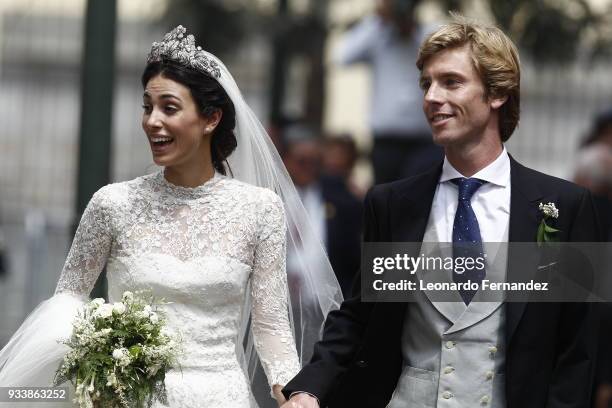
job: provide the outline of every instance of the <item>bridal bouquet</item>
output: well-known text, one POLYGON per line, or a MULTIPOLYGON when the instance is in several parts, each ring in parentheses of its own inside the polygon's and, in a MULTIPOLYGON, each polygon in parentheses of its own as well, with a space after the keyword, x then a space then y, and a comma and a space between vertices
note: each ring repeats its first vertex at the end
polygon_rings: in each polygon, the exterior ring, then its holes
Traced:
POLYGON ((167 405, 166 391, 164 381, 166 372, 175 365, 181 351, 179 339, 166 332, 164 314, 157 309, 153 297, 144 292, 126 292, 122 295, 122 301, 110 305, 100 298, 90 301, 77 316, 73 324, 73 332, 71 338, 61 342, 70 348, 56 374, 54 381, 56 386, 69 381, 76 387, 75 401, 81 408, 110 407, 140 408, 151 405, 156 399, 167 405))

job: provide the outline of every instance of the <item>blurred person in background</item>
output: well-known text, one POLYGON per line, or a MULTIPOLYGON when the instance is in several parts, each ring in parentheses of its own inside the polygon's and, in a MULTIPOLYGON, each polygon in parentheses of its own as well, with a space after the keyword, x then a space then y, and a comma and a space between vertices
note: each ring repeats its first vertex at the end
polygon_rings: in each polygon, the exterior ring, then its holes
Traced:
MULTIPOLYGON (((334 160, 333 175, 324 172, 323 164, 326 153, 323 152, 323 145, 328 145, 329 140, 322 142, 316 129, 305 124, 291 124, 283 131, 285 151, 283 158, 288 171, 297 189, 317 235, 327 250, 330 262, 345 296, 349 293, 352 282, 359 266, 361 231, 361 202, 349 189, 345 178, 348 173, 348 163, 339 164, 344 160, 334 160)), ((288 273, 299 274, 300 266, 294 253, 289 250, 287 262, 288 273)), ((301 251, 309 253, 308 243, 304 242, 301 251)))
POLYGON ((366 63, 371 69, 372 84, 369 121, 373 138, 373 146, 371 156, 376 184, 388 182, 411 176, 425 171, 443 158, 443 152, 440 147, 433 144, 430 130, 421 108, 422 91, 418 87, 419 71, 415 64, 419 46, 427 30, 416 21, 414 11, 420 0, 377 0, 375 15, 368 16, 349 30, 342 42, 337 58, 340 64, 366 63))
POLYGON ((359 188, 351 179, 353 170, 359 155, 356 143, 350 135, 345 134, 331 136, 331 135, 326 136, 323 141, 323 170, 325 174, 342 179, 348 187, 351 192, 358 198, 362 199, 365 195, 365 191, 359 188))
MULTIPOLYGON (((53 297, 44 302, 30 315, 0 353, 0 387, 48 386, 68 349, 57 340, 71 337, 71 321, 86 301, 103 267, 107 269, 109 301, 120 302, 125 291, 151 290, 153 296, 168 301, 159 307, 166 316, 166 330, 180 335, 182 342, 178 366, 165 373, 168 404, 154 403, 154 407, 207 408, 257 407, 248 376, 257 356, 267 376, 266 393, 281 403, 285 400, 279 389, 300 369, 300 355, 297 351, 291 316, 320 316, 320 320, 300 320, 300 349, 311 350, 314 340, 304 336, 320 333, 323 317, 342 300, 341 291, 322 247, 310 247, 310 261, 316 261, 316 271, 305 261, 301 272, 312 285, 301 287, 298 295, 317 300, 290 313, 285 265, 287 237, 309 237, 313 234, 294 187, 270 138, 242 96, 230 72, 217 57, 201 49, 180 25, 152 45, 142 77, 143 95, 142 126, 158 171, 132 180, 108 185, 94 193, 79 224, 53 297)), ((90 407, 94 387, 99 390, 108 379, 92 376, 88 398, 90 407)))
POLYGON ((578 152, 575 173, 575 182, 580 185, 590 190, 593 194, 593 198, 599 214, 605 236, 608 241, 612 240, 612 147, 600 142, 596 142, 584 147, 578 152))
MULTIPOLYGON (((612 108, 601 113, 595 117, 592 128, 582 144, 577 156, 574 180, 578 184, 592 191, 594 201, 604 233, 604 239, 608 242, 612 242, 612 108)), ((601 306, 601 316, 597 365, 595 381, 595 408, 608 408, 612 406, 612 353, 609 346, 610 338, 612 338, 612 304, 604 302, 601 306)))
POLYGON ((594 120, 592 129, 587 136, 584 141, 583 146, 587 146, 593 143, 599 142, 604 144, 612 148, 612 108, 608 108, 610 109, 605 110, 597 115, 594 120))
POLYGON ((351 136, 346 134, 334 136, 327 135, 323 140, 323 171, 328 175, 340 178, 346 181, 350 179, 354 167, 358 156, 357 148, 355 143, 351 136))

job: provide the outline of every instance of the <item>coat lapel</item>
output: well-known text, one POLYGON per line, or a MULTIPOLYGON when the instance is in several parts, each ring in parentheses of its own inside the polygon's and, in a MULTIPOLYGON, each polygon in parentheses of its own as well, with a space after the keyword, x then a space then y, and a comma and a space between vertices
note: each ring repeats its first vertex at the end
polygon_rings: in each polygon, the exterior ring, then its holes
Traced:
MULTIPOLYGON (((442 162, 436 167, 423 175, 404 181, 405 185, 393 192, 395 196, 389 198, 389 214, 388 223, 390 234, 390 242, 421 242, 424 235, 435 192, 442 169, 442 162)), ((386 315, 384 319, 393 324, 402 325, 407 304, 408 303, 380 304, 386 315)), ((419 254, 409 254, 414 257, 419 254)))
MULTIPOLYGON (((503 298, 488 299, 482 290, 476 293, 473 301, 468 305, 464 312, 445 333, 446 334, 457 332, 480 322, 488 317, 503 305, 503 298)), ((485 253, 489 255, 487 261, 486 278, 492 282, 503 282, 505 279, 508 257, 507 250, 508 246, 504 243, 486 243, 485 249, 485 253)), ((463 302, 461 302, 460 306, 463 306, 463 302)))
POLYGON ((415 178, 397 193, 397 200, 393 196, 390 201, 390 213, 389 224, 391 231, 391 240, 394 242, 422 242, 432 205, 433 199, 442 169, 442 162, 439 165, 428 172, 415 178))
MULTIPOLYGON (((391 209, 390 225, 392 226, 392 241, 397 242, 423 242, 436 190, 442 170, 442 162, 440 165, 420 177, 415 179, 413 183, 405 188, 398 200, 391 200, 395 204, 391 209)), ((439 302, 431 300, 429 291, 423 291, 427 298, 442 315, 451 322, 456 322, 465 310, 465 306, 457 292, 457 302, 439 302)), ((440 282, 439 273, 436 278, 430 273, 425 277, 421 272, 418 277, 425 282, 432 281, 440 282)), ((421 252, 410 255, 418 256, 421 252)))
MULTIPOLYGON (((458 292, 452 292, 447 295, 454 298, 447 301, 436 301, 436 296, 440 296, 436 291, 423 290, 424 294, 434 307, 448 320, 453 324, 458 321, 467 308, 458 292)), ((435 228, 431 228, 430 230, 426 231, 424 239, 429 244, 424 244, 421 253, 424 253, 426 257, 445 258, 452 255, 452 248, 446 243, 441 243, 441 245, 437 245, 440 241, 435 228)), ((444 282, 448 283, 452 282, 452 277, 447 270, 417 271, 417 276, 424 284, 444 282)))
MULTIPOLYGON (((526 171, 527 169, 510 157, 511 167, 511 194, 510 211, 509 242, 534 242, 536 238, 537 230, 539 222, 538 215, 538 206, 544 196, 539 189, 532 181, 526 171)), ((508 345, 524 313, 526 302, 510 302, 506 304, 506 339, 508 345)), ((509 251, 508 271, 514 270, 519 264, 517 256, 513 256, 512 249, 510 246, 509 251)), ((533 264, 533 269, 537 268, 537 259, 535 258, 526 263, 524 260, 520 260, 520 265, 533 264)))

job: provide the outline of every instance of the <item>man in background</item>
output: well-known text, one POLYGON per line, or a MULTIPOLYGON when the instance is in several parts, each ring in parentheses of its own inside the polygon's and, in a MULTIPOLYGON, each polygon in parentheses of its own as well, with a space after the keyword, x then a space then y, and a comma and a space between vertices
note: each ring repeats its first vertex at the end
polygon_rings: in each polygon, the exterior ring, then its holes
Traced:
POLYGON ((343 180, 346 185, 355 197, 362 200, 365 195, 366 191, 356 184, 352 178, 354 169, 359 156, 359 152, 356 144, 353 138, 347 134, 339 134, 332 136, 327 136, 323 141, 323 170, 326 175, 343 180))
MULTIPOLYGON (((577 155, 574 179, 576 183, 590 190, 593 195, 594 203, 597 209, 604 235, 604 241, 612 242, 612 108, 602 112, 595 117, 592 126, 577 155)), ((612 303, 603 303, 601 307, 601 313, 598 354, 595 384, 595 408, 607 408, 612 406, 612 356, 608 344, 612 335, 612 303)))
MULTIPOLYGON (((361 202, 350 192, 345 180, 340 177, 323 174, 322 169, 323 158, 321 141, 318 136, 316 129, 304 124, 293 124, 286 128, 283 135, 285 148, 283 160, 300 196, 317 235, 326 248, 333 269, 339 282, 345 297, 348 295, 352 281, 359 266, 361 231, 361 202)), ((287 273, 299 273, 299 266, 293 261, 298 258, 293 256, 290 250, 287 259, 287 273)), ((307 243, 302 243, 302 251, 308 253, 307 243)))
POLYGON ((393 181, 423 172, 442 159, 443 153, 441 148, 433 144, 430 130, 421 109, 422 93, 418 86, 419 72, 415 65, 420 43, 427 31, 417 23, 413 13, 420 0, 378 0, 375 14, 366 17, 348 32, 339 51, 338 59, 341 64, 367 63, 371 69, 372 83, 369 120, 373 137, 372 162, 376 184, 393 181))

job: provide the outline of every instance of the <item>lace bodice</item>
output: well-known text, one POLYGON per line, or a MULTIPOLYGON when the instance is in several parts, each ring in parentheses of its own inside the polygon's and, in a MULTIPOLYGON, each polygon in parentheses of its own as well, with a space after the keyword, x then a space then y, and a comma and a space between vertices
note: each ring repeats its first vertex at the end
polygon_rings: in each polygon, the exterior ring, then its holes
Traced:
POLYGON ((88 295, 102 269, 106 265, 111 300, 118 299, 125 290, 152 289, 153 293, 171 303, 165 307, 170 328, 180 332, 188 351, 180 364, 184 367, 205 367, 215 369, 238 365, 239 333, 244 312, 250 312, 255 345, 270 384, 284 385, 298 372, 299 366, 295 345, 289 324, 285 262, 286 230, 283 204, 278 196, 270 190, 252 186, 218 174, 201 186, 194 188, 179 187, 169 183, 160 172, 126 182, 108 185, 96 193, 85 210, 61 275, 56 291, 88 295), (244 304, 250 304, 251 311, 244 311, 244 304), (251 303, 244 303, 248 293, 251 298, 251 303))

